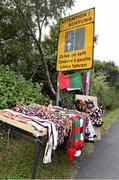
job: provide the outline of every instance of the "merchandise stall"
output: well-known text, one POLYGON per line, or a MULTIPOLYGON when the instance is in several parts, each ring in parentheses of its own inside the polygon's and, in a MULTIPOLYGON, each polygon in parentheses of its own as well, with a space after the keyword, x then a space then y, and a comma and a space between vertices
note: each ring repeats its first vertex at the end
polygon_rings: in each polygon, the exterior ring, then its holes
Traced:
POLYGON ((104 115, 104 110, 102 106, 99 107, 98 104, 97 97, 95 96, 79 95, 75 95, 75 99, 77 103, 78 101, 79 106, 80 107, 78 108, 83 107, 81 111, 84 112, 86 112, 88 115, 92 125, 93 125, 94 130, 95 134, 95 140, 101 140, 101 131, 100 127, 101 127, 103 123, 102 118, 103 113, 104 115))
POLYGON ((48 106, 43 106, 36 104, 32 104, 34 105, 27 106, 23 104, 17 104, 16 106, 11 109, 4 109, 0 110, 0 129, 4 129, 8 132, 8 138, 10 134, 14 134, 21 137, 31 141, 35 143, 35 151, 33 163, 32 168, 32 179, 36 178, 37 169, 39 158, 40 150, 40 146, 42 137, 45 137, 46 141, 46 145, 44 154, 43 161, 44 164, 51 163, 52 159, 52 151, 53 151, 60 145, 64 143, 64 139, 66 139, 67 159, 72 161, 73 157, 79 157, 81 154, 82 149, 85 141, 94 142, 96 136, 95 135, 95 131, 93 127, 92 122, 89 117, 90 114, 86 112, 81 112, 81 111, 62 108, 58 106, 52 106, 51 104, 48 106))
POLYGON ((42 137, 46 137, 46 146, 44 154, 43 163, 47 164, 51 162, 52 151, 56 149, 59 145, 63 143, 66 136, 67 140, 67 156, 68 160, 72 160, 73 155, 78 156, 80 156, 81 152, 81 148, 83 147, 84 138, 83 137, 84 131, 83 126, 84 128, 84 116, 80 113, 74 112, 70 110, 63 109, 59 107, 53 107, 53 109, 49 109, 49 107, 38 105, 27 106, 22 104, 17 105, 11 109, 4 109, 0 110, 0 129, 4 129, 8 132, 8 138, 10 134, 14 134, 21 137, 31 141, 35 143, 35 150, 34 159, 32 167, 32 179, 36 178, 37 169, 39 158, 40 150, 40 146, 42 137))

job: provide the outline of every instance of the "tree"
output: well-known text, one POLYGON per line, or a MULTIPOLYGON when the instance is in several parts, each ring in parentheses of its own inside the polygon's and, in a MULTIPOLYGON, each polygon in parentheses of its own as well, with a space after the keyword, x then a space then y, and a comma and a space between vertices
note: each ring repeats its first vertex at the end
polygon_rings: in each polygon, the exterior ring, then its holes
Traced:
POLYGON ((24 77, 20 75, 20 76, 15 74, 15 72, 11 71, 8 69, 0 68, 0 104, 0 108, 11 108, 11 107, 16 105, 16 103, 22 103, 29 104, 34 103, 47 104, 49 100, 48 96, 45 95, 45 96, 41 93, 42 87, 42 83, 38 84, 39 83, 33 83, 29 81, 26 81, 24 77))
POLYGON ((0 65, 3 67, 9 66, 10 69, 16 72, 18 73, 16 74, 23 74, 26 79, 29 79, 33 73, 34 67, 35 69, 38 63, 37 60, 37 55, 33 46, 33 40, 26 34, 22 31, 21 26, 17 18, 17 14, 15 9, 11 8, 9 8, 6 4, 1 1, 0 6, 0 65))
POLYGON ((107 61, 101 61, 97 60, 99 61, 95 61, 94 66, 94 70, 96 73, 99 72, 106 73, 107 75, 107 76, 106 80, 113 85, 114 85, 115 81, 118 79, 119 75, 119 70, 118 66, 116 66, 114 62, 110 61, 106 62, 107 61))
POLYGON ((21 26, 22 31, 26 34, 30 36, 32 38, 39 54, 39 60, 41 61, 44 72, 44 76, 45 76, 49 86, 52 94, 55 96, 56 96, 56 94, 52 85, 51 79, 50 78, 48 69, 46 61, 44 57, 44 53, 43 51, 41 42, 42 32, 43 27, 48 25, 49 21, 52 19, 57 19, 62 16, 62 12, 66 10, 66 8, 70 8, 73 4, 73 0, 41 0, 43 1, 37 0, 8 0, 3 2, 3 3, 5 6, 9 6, 9 9, 13 9, 16 10, 17 15, 16 17, 18 20, 21 26))
POLYGON ((107 78, 106 74, 105 74, 101 72, 97 72, 99 73, 92 72, 91 75, 91 91, 92 89, 91 93, 93 96, 97 96, 98 97, 98 101, 99 105, 101 105, 107 110, 111 110, 117 107, 118 107, 119 103, 118 104, 119 98, 118 92, 116 92, 114 87, 112 85, 111 87, 108 81, 107 83, 107 78))
POLYGON ((51 75, 52 81, 54 83, 54 87, 56 86, 57 78, 56 63, 57 62, 56 59, 57 55, 58 41, 58 40, 59 24, 58 23, 54 24, 50 26, 50 30, 49 35, 45 35, 44 38, 43 42, 42 40, 42 44, 44 51, 44 55, 47 60, 48 67, 50 75, 51 75))

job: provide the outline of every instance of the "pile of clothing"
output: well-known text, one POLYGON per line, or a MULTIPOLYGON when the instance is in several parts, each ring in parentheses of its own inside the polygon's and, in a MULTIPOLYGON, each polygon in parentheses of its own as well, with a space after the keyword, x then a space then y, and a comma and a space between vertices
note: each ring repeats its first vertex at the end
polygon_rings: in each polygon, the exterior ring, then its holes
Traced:
POLYGON ((13 111, 21 113, 33 118, 37 118, 36 117, 43 120, 46 120, 53 123, 55 127, 57 132, 58 132, 58 140, 57 138, 58 144, 60 144, 64 141, 64 137, 67 136, 68 130, 69 132, 69 128, 68 124, 65 124, 65 122, 64 118, 63 118, 57 114, 50 112, 52 111, 47 111, 47 107, 45 106, 35 104, 37 105, 35 105, 27 106, 23 104, 17 104, 16 106, 12 108, 13 111))
POLYGON ((91 109, 89 112, 89 116, 92 122, 93 126, 100 127, 102 126, 103 122, 101 117, 104 113, 104 110, 101 108, 93 108, 95 109, 91 109))
POLYGON ((72 160, 73 156, 80 156, 81 154, 81 150, 83 146, 84 142, 85 133, 87 117, 88 116, 83 113, 79 112, 61 108, 62 107, 49 106, 47 107, 36 104, 28 106, 27 106, 23 104, 17 104, 16 106, 11 109, 8 109, 0 110, 0 115, 13 120, 18 121, 29 126, 32 126, 34 130, 34 134, 36 137, 40 136, 38 132, 39 132, 41 126, 48 129, 46 146, 44 154, 43 163, 47 163, 51 162, 52 151, 56 149, 58 145, 59 145, 64 142, 65 136, 66 138, 67 156, 68 160, 72 160))
POLYGON ((76 157, 81 155, 81 151, 83 147, 84 143, 85 133, 86 128, 87 116, 85 113, 82 113, 78 111, 71 110, 65 109, 58 107, 53 106, 55 107, 52 110, 52 111, 57 113, 63 117, 65 117, 69 119, 67 120, 72 122, 71 128, 68 135, 67 142, 67 156, 68 160, 72 160, 73 156, 77 156, 76 157))
POLYGON ((101 127, 103 123, 101 116, 103 115, 105 111, 104 110, 102 106, 100 107, 95 107, 93 100, 88 99, 84 100, 80 99, 77 99, 75 103, 75 108, 76 106, 77 111, 84 112, 88 114, 88 116, 86 124, 85 136, 84 141, 89 142, 94 142, 94 141, 96 137, 96 136, 95 132, 94 127, 101 127))
POLYGON ((90 99, 86 100, 85 101, 86 105, 87 105, 89 116, 90 119, 93 125, 93 126, 100 127, 102 126, 103 122, 101 117, 104 113, 105 112, 102 106, 100 107, 95 107, 93 101, 94 100, 88 100, 90 99))
POLYGON ((94 101, 86 100, 84 103, 82 100, 78 100, 76 104, 76 110, 72 110, 63 108, 58 106, 53 106, 51 102, 48 106, 44 106, 36 104, 31 105, 27 106, 23 104, 18 104, 14 107, 12 109, 8 109, 0 110, 0 115, 4 116, 13 120, 16 121, 26 124, 30 126, 34 129, 34 133, 36 137, 40 136, 39 134, 40 128, 41 126, 45 128, 47 128, 47 139, 46 146, 44 154, 43 163, 47 163, 51 162, 52 151, 56 149, 58 145, 63 144, 65 138, 66 140, 67 156, 68 160, 72 160, 74 156, 80 156, 85 141, 92 142, 94 142, 95 138, 96 134, 95 136, 94 126, 98 126, 98 127, 102 125, 102 121, 98 121, 101 119, 101 115, 104 113, 103 108, 95 108, 93 102, 94 101))

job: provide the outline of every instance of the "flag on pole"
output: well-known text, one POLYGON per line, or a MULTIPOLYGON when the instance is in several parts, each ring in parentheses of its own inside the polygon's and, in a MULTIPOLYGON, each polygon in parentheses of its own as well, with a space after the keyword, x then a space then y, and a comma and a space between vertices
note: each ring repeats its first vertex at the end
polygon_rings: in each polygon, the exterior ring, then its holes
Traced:
POLYGON ((71 88, 73 90, 77 89, 81 89, 82 87, 82 80, 81 75, 77 73, 68 75, 65 75, 61 73, 59 73, 58 80, 58 85, 59 89, 71 88))

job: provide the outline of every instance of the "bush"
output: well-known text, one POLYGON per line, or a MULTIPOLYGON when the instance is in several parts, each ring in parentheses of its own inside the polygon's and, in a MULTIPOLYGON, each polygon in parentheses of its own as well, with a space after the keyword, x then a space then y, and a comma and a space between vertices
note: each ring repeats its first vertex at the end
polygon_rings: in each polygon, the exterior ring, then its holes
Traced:
POLYGON ((75 97, 74 93, 70 92, 66 91, 68 90, 63 90, 61 93, 61 99, 65 100, 64 101, 64 107, 69 109, 73 109, 74 108, 75 98, 75 97))
POLYGON ((103 105, 104 108, 108 110, 112 110, 118 107, 119 103, 118 104, 119 98, 118 92, 117 94, 115 88, 110 86, 110 84, 106 82, 106 75, 103 73, 95 73, 97 74, 92 74, 91 78, 92 80, 92 95, 97 96, 98 100, 98 104, 101 105, 103 105))
POLYGON ((25 80, 24 77, 16 75, 16 74, 8 69, 6 69, 0 68, 0 108, 9 108, 13 106, 17 103, 19 102, 29 105, 27 104, 36 103, 43 104, 45 105, 49 101, 47 96, 45 96, 41 93, 42 85, 37 83, 33 84, 32 82, 28 81, 25 80))
POLYGON ((119 108, 119 96, 117 92, 116 94, 115 88, 111 87, 109 87, 108 91, 104 91, 102 94, 101 92, 100 99, 101 104, 104 104, 105 108, 105 109, 109 110, 113 110, 117 108, 118 106, 119 108))

